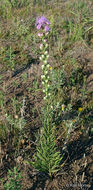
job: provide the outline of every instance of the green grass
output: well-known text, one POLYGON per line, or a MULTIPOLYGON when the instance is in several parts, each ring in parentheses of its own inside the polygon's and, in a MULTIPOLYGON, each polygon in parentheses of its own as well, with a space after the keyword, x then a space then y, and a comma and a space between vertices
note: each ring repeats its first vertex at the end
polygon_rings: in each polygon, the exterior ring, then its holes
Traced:
POLYGON ((20 190, 22 189, 22 177, 20 172, 19 174, 19 170, 18 167, 14 167, 13 171, 9 170, 8 171, 8 176, 7 174, 8 178, 7 181, 3 186, 4 190, 17 190, 15 189, 20 190))

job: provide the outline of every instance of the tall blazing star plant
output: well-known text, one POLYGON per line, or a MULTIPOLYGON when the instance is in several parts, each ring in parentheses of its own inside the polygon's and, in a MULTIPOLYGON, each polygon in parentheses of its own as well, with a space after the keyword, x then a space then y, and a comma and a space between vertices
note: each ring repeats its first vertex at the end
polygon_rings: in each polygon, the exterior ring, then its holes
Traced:
POLYGON ((34 167, 41 172, 43 172, 51 176, 58 171, 60 167, 59 167, 63 156, 61 156, 60 152, 57 150, 55 134, 55 127, 50 119, 50 115, 49 112, 50 108, 50 104, 49 104, 51 96, 50 87, 51 83, 49 73, 50 73, 49 71, 53 68, 49 66, 48 60, 49 56, 48 49, 48 40, 47 38, 50 31, 50 23, 45 16, 41 16, 36 19, 36 27, 38 31, 38 37, 39 37, 41 41, 40 48, 41 53, 40 57, 40 61, 42 61, 42 72, 43 74, 41 75, 43 92, 44 94, 44 99, 45 103, 46 113, 44 117, 44 126, 43 126, 40 134, 39 135, 39 139, 36 148, 36 154, 34 157, 34 161, 31 162, 34 167))
POLYGON ((50 86, 49 83, 50 79, 49 75, 50 65, 48 63, 49 54, 48 51, 48 45, 47 40, 48 42, 47 38, 50 30, 49 24, 50 26, 50 22, 45 18, 47 17, 42 16, 40 18, 39 16, 36 20, 36 27, 39 32, 38 31, 38 35, 41 40, 40 49, 41 53, 40 57, 40 61, 42 61, 42 72, 43 74, 41 76, 43 88, 44 98, 46 106, 46 117, 44 121, 45 121, 45 124, 47 121, 47 127, 49 127, 49 100, 51 96, 50 90, 50 86))

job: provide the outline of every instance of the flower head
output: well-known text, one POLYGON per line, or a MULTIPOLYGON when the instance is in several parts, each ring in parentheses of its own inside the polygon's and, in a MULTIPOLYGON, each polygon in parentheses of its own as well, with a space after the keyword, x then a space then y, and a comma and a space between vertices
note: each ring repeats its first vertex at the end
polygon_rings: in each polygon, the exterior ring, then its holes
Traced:
POLYGON ((80 106, 78 109, 79 112, 82 112, 83 110, 82 106, 81 108, 80 106))
POLYGON ((36 21, 36 25, 35 23, 37 30, 39 30, 43 27, 41 26, 45 27, 45 32, 47 32, 51 29, 47 26, 51 23, 46 19, 46 17, 45 16, 40 16, 42 17, 37 17, 36 21))
POLYGON ((40 24, 44 24, 46 21, 46 17, 44 16, 40 16, 42 17, 37 17, 36 22, 36 26, 40 24))
POLYGON ((61 107, 61 108, 64 113, 64 111, 65 105, 63 103, 61 107))

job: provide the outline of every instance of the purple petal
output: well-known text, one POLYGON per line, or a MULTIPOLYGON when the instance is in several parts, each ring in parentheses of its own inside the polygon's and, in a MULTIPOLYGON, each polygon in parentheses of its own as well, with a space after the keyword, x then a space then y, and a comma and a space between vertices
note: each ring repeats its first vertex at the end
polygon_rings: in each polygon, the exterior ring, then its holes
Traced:
POLYGON ((50 25, 49 24, 51 23, 47 20, 46 19, 46 24, 50 25))
POLYGON ((50 27, 46 25, 44 29, 46 33, 47 32, 50 30, 50 27))
POLYGON ((36 26, 39 22, 39 18, 41 17, 37 17, 36 20, 36 26))
POLYGON ((37 27, 38 30, 41 29, 41 24, 38 24, 37 27))
POLYGON ((46 17, 42 16, 41 16, 39 20, 39 23, 44 24, 46 21, 46 17))
POLYGON ((39 31, 38 35, 39 37, 43 36, 43 33, 40 33, 39 31))
POLYGON ((47 26, 45 26, 50 24, 50 23, 46 18, 45 16, 40 16, 42 17, 37 17, 35 26, 36 26, 38 30, 41 29, 42 26, 46 27, 45 28, 45 32, 49 31, 51 29, 47 26))

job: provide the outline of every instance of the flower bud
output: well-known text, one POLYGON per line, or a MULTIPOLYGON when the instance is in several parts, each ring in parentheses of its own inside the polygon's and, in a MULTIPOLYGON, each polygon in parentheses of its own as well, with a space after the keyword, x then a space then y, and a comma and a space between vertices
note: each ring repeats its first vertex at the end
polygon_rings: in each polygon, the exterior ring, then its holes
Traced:
POLYGON ((48 45, 48 44, 46 44, 45 46, 47 49, 48 45))
POLYGON ((41 69, 44 69, 44 65, 40 66, 43 68, 41 69))
POLYGON ((42 55, 41 55, 42 59, 46 56, 42 55))
POLYGON ((47 39, 42 40, 44 41, 45 44, 47 41, 47 39))
POLYGON ((47 64, 47 68, 51 67, 49 66, 51 65, 47 64))
POLYGON ((43 47, 43 44, 40 44, 40 48, 42 51, 43 47))
POLYGON ((45 80, 46 83, 48 83, 48 80, 45 80))
POLYGON ((41 78, 44 79, 45 77, 45 75, 41 75, 41 78))
POLYGON ((47 60, 44 60, 45 65, 47 62, 47 60))
POLYGON ((15 119, 18 119, 18 115, 15 115, 15 119))
POLYGON ((47 55, 46 57, 48 60, 49 56, 49 55, 47 55))
POLYGON ((48 54, 48 50, 47 52, 46 50, 44 54, 47 55, 48 54))
POLYGON ((43 33, 38 33, 38 36, 41 37, 43 36, 43 33))
POLYGON ((46 32, 45 34, 47 37, 48 33, 48 32, 46 32))
POLYGON ((45 96, 44 99, 45 101, 47 98, 47 96, 45 96))
POLYGON ((48 71, 45 71, 46 76, 48 73, 48 71))

